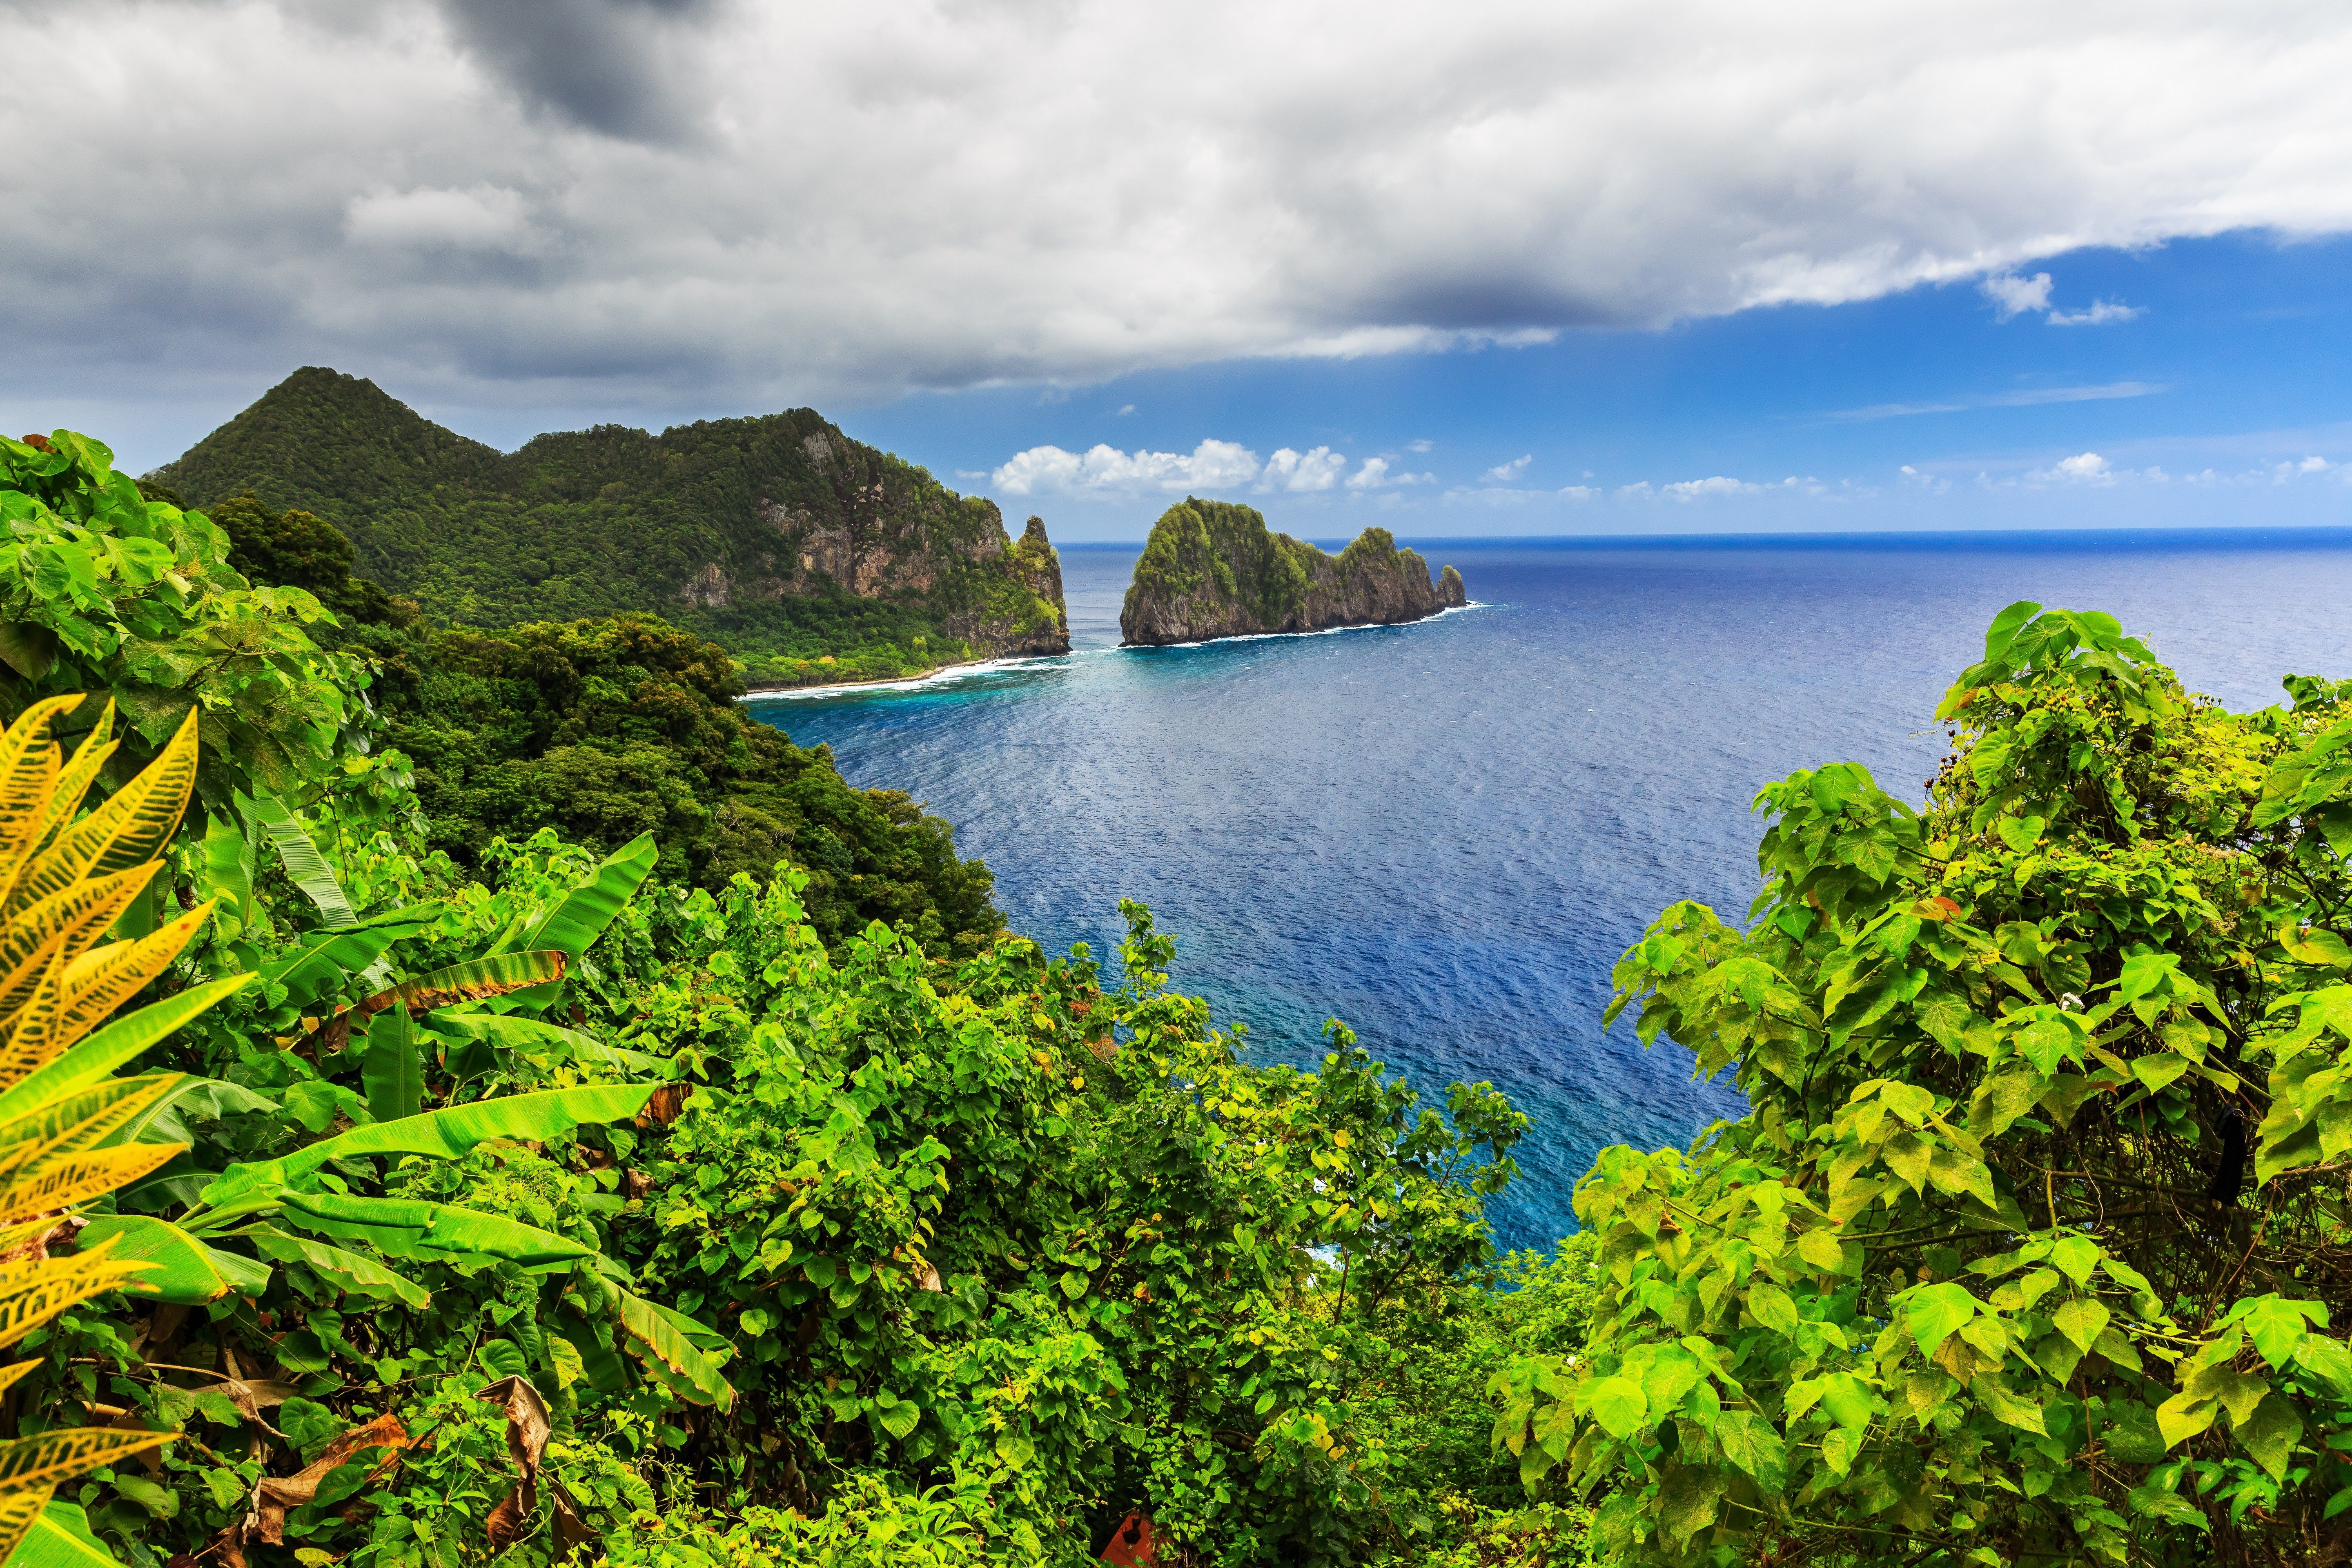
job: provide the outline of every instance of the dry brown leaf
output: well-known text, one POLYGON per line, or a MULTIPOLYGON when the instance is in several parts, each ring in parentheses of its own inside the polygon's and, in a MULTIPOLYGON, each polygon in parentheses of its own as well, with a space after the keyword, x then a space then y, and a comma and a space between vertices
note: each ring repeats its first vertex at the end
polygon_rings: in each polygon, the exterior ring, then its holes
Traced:
MULTIPOLYGON (((529 1379, 515 1374, 483 1388, 476 1397, 500 1406, 506 1415, 509 1451, 521 1475, 516 1486, 492 1510, 485 1528, 491 1552, 495 1555, 525 1536, 537 1507, 539 1470, 551 1430, 544 1401, 529 1379)), ((559 1527, 562 1510, 559 1503, 559 1527)))
POLYGON ((289 1509, 312 1501, 327 1475, 358 1453, 375 1447, 388 1450, 367 1479, 373 1486, 399 1465, 399 1454, 412 1440, 396 1415, 388 1413, 365 1425, 349 1429, 332 1440, 318 1459, 291 1478, 264 1478, 256 1490, 257 1537, 268 1544, 283 1544, 285 1518, 289 1509))
POLYGON ((694 1089, 692 1084, 665 1083, 654 1090, 636 1120, 637 1126, 660 1125, 667 1126, 676 1120, 694 1089))

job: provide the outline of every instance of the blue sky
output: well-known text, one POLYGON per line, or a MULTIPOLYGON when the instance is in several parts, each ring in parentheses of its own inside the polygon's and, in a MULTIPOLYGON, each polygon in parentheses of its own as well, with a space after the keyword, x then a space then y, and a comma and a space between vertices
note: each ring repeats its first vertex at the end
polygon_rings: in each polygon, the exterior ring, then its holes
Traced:
POLYGON ((97 0, 40 7, 4 1, 12 58, 0 142, 26 150, 0 178, 0 426, 89 430, 140 469, 165 461, 304 363, 364 375, 443 424, 509 449, 537 432, 610 422, 647 427, 806 405, 1067 540, 1134 538, 1188 489, 1253 502, 1291 531, 1332 538, 1376 518, 1408 535, 2316 523, 2345 521, 2347 256, 2352 216, 2352 8, 2321 0, 1970 0, 1923 8, 1825 0, 1450 0, 1445 7, 1369 0, 1344 19, 1312 0, 956 0, 788 8, 745 0, 97 0), (189 80, 235 81, 229 93, 153 91, 189 80))
POLYGON ((1255 361, 1122 377, 1094 387, 919 395, 835 416, 849 432, 926 465, 949 483, 995 495, 1010 514, 1044 513, 1057 539, 1139 538, 1169 498, 1160 489, 1005 490, 989 479, 1016 453, 1041 445, 1192 454, 1204 438, 1234 442, 1264 458, 1283 447, 1390 458, 1398 473, 1433 474, 1432 483, 1297 494, 1251 482, 1202 487, 1252 505, 1301 536, 1337 537, 1375 521, 1412 535, 2352 523, 2352 241, 2286 243, 2242 233, 2137 250, 2082 249, 2020 269, 2028 285, 2047 272, 2051 310, 2003 313, 1979 280, 1923 287, 1861 303, 1766 307, 1655 330, 1571 331, 1545 345, 1343 361, 1255 361), (1667 486, 1719 478, 1764 489, 1675 496, 1667 486), (2051 314, 2088 314, 2102 300, 2112 309, 2100 324, 2051 324, 2051 314))

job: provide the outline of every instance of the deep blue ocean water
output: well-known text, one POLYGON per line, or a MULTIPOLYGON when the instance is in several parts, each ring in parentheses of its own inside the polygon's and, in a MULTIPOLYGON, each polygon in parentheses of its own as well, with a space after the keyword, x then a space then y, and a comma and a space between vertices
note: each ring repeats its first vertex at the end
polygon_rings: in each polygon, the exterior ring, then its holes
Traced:
POLYGON ((1953 676, 1981 654, 1983 626, 2013 599, 2115 612, 2199 689, 2242 709, 2277 701, 2283 672, 2352 675, 2352 531, 1685 541, 1424 542, 1424 555, 1459 567, 1476 606, 1410 626, 1120 651, 1117 619, 1135 547, 1063 548, 1075 653, 897 689, 760 701, 754 710, 803 744, 827 743, 853 784, 904 788, 957 826, 961 851, 987 859, 1010 924, 1057 951, 1080 939, 1110 962, 1122 895, 1145 900, 1179 941, 1178 983, 1249 1028, 1254 1056, 1311 1065, 1330 1016, 1434 1100, 1454 1079, 1493 1080, 1537 1121, 1517 1154, 1526 1174, 1491 1210, 1507 1245, 1544 1245, 1574 1228, 1569 1196, 1597 1150, 1609 1143, 1679 1144, 1741 1103, 1728 1086, 1690 1082, 1691 1058, 1669 1044, 1643 1052, 1627 1018, 1602 1033, 1610 966, 1661 906, 1691 896, 1738 919, 1756 888, 1754 792, 1795 768, 1852 759, 1916 803, 1942 748, 1931 712, 1953 676))

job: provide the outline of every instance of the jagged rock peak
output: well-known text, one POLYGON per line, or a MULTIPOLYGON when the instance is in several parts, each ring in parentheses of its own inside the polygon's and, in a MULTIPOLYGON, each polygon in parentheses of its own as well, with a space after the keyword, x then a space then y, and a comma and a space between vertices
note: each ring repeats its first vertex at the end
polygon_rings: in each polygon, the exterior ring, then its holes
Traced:
POLYGON ((1467 603, 1463 579, 1450 564, 1433 584, 1426 562, 1415 552, 1399 548, 1387 529, 1370 527, 1337 556, 1268 528, 1260 513, 1247 507, 1189 497, 1156 521, 1121 608, 1122 638, 1127 646, 1164 646, 1227 637, 1320 630, 1341 626, 1394 624, 1416 620, 1467 603))

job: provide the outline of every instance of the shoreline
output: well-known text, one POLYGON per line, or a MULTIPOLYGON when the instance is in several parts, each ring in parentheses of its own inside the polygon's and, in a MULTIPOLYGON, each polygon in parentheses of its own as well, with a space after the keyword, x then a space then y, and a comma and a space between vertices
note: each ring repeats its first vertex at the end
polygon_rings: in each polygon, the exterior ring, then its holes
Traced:
POLYGON ((1494 606, 1488 602, 1471 600, 1461 605, 1450 605, 1404 623, 1361 622, 1306 631, 1247 633, 1177 644, 1118 644, 1098 648, 1074 648, 1063 654, 1022 655, 958 662, 933 668, 919 674, 794 687, 768 687, 748 689, 738 700, 745 702, 793 700, 888 689, 911 689, 961 677, 1011 669, 1087 654, 1124 654, 1192 649, 1223 643, 1334 636, 1351 632, 1397 628, 1427 624, 1451 615, 1494 606))
POLYGON ((908 689, 963 673, 979 672, 1002 668, 1010 668, 1069 655, 1010 656, 993 658, 960 661, 933 668, 916 674, 792 687, 767 687, 747 689, 738 701, 796 700, 841 693, 882 689, 908 689))

